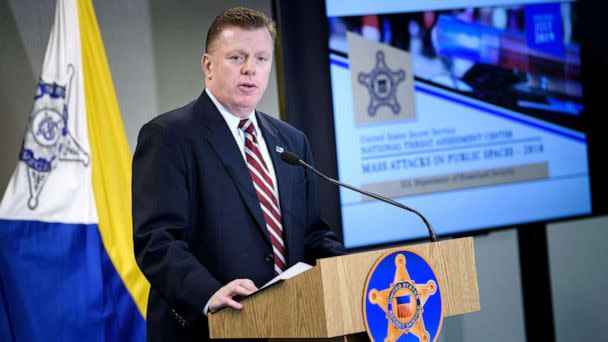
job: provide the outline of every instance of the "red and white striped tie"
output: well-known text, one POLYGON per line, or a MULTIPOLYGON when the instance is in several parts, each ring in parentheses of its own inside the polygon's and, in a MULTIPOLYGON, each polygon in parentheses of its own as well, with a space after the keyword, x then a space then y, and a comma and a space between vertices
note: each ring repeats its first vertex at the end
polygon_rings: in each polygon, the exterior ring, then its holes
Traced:
POLYGON ((254 125, 250 119, 242 119, 239 123, 239 128, 244 132, 245 138, 245 147, 246 163, 254 185, 260 204, 271 240, 274 254, 274 264, 275 276, 286 270, 285 251, 285 245, 283 239, 283 233, 282 220, 274 185, 268 168, 261 155, 260 150, 254 130, 254 125))

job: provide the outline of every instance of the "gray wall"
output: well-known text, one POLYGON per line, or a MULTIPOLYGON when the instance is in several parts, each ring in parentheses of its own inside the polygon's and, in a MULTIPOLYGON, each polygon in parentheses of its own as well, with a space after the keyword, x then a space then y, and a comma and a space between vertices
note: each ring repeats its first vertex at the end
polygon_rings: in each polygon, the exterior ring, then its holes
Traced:
POLYGON ((606 259, 608 255, 606 244, 608 240, 608 218, 603 217, 553 224, 548 227, 548 249, 550 260, 550 271, 557 342, 576 341, 608 341, 608 317, 605 313, 608 303, 606 292, 608 288, 608 263, 606 259))
MULTIPOLYGON (((144 123, 158 114, 186 103, 197 97, 204 86, 199 61, 207 28, 215 14, 223 8, 241 4, 257 8, 270 15, 271 0, 260 0, 243 2, 227 1, 95 0, 94 2, 131 150, 135 147, 138 130, 144 123)), ((607 319, 603 312, 608 300, 601 290, 608 287, 608 264, 604 260, 605 243, 608 239, 608 217, 603 217, 551 225, 548 229, 549 251, 557 337, 559 341, 567 341, 577 338, 584 340, 608 340, 607 319)), ((0 127, 0 192, 5 188, 16 163, 22 137, 32 104, 36 80, 40 71, 52 20, 55 0, 0 0, 0 113, 3 123, 0 127)), ((475 238, 476 251, 482 312, 445 319, 441 341, 524 341, 525 337, 517 238, 516 230, 504 230, 475 238)), ((262 111, 278 115, 277 81, 273 72, 267 92, 260 105, 262 111)))

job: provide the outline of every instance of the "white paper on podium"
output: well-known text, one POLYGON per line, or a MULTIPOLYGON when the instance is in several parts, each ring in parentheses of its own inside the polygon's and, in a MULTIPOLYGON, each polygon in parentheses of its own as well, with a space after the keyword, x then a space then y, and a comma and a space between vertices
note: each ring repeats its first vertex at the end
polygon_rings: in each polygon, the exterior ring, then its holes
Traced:
POLYGON ((298 262, 298 263, 289 268, 282 273, 271 280, 261 287, 258 291, 262 290, 280 281, 287 280, 312 268, 312 266, 307 264, 303 262, 298 262))

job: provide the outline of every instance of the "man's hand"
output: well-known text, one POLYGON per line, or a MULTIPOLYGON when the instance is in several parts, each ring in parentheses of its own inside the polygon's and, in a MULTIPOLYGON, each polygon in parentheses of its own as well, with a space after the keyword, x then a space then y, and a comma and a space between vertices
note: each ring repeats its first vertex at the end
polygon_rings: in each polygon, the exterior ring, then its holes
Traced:
POLYGON ((241 310, 243 306, 232 298, 236 296, 247 296, 258 290, 258 289, 252 281, 248 279, 236 279, 221 288, 210 298, 208 307, 209 311, 214 311, 223 307, 230 307, 236 309, 241 310))

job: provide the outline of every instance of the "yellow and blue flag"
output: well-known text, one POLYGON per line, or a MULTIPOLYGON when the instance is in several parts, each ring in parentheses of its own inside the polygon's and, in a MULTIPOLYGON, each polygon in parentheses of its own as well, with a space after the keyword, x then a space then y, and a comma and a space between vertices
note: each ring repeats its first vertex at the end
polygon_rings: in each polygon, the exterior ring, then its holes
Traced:
POLYGON ((52 29, 17 165, 0 205, 0 341, 145 341, 145 312, 149 285, 135 263, 132 238, 130 177, 131 173, 131 157, 103 45, 91 0, 58 0, 52 29))

